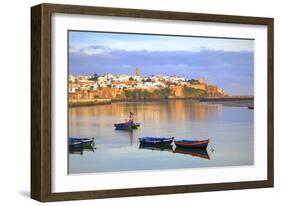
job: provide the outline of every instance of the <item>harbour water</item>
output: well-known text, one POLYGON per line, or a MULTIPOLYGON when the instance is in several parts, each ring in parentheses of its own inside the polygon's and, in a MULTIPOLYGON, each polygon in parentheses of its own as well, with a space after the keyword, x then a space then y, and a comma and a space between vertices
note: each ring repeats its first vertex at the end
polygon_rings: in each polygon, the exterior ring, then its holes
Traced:
POLYGON ((226 105, 219 103, 212 103, 187 100, 166 100, 168 101, 126 102, 118 102, 106 105, 101 105, 77 107, 69 108, 69 137, 95 137, 95 144, 93 148, 85 148, 78 151, 69 151, 69 160, 68 164, 69 174, 108 172, 137 171, 150 170, 173 169, 210 167, 244 166, 254 164, 254 110, 251 110, 246 107, 238 107, 234 105, 226 105), (147 136, 154 137, 175 137, 175 139, 210 139, 210 144, 206 151, 186 150, 182 151, 174 148, 163 149, 140 147, 138 138, 147 136), (141 127, 131 132, 125 131, 119 131, 114 129, 114 123, 123 122, 128 118, 130 112, 134 112, 135 122, 141 122, 141 127))

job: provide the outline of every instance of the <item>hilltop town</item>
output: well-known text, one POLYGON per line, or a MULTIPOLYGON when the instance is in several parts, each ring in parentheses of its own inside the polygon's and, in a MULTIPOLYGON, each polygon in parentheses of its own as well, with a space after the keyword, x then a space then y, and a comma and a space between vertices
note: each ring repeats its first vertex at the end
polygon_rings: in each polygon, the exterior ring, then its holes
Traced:
POLYGON ((69 75, 69 105, 73 106, 77 105, 98 104, 110 103, 112 101, 141 100, 150 100, 173 99, 178 99, 210 97, 221 97, 225 96, 223 89, 215 85, 207 84, 203 78, 193 79, 182 78, 184 77, 159 75, 141 76, 138 67, 135 70, 135 75, 127 75, 123 74, 117 75, 110 74, 98 75, 96 74, 79 76, 69 75))

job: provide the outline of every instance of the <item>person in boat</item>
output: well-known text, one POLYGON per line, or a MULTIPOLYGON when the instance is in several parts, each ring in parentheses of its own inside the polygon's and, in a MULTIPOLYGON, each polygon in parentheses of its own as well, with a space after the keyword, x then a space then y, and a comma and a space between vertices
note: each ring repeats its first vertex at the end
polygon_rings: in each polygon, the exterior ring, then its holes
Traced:
POLYGON ((130 111, 129 119, 128 123, 133 124, 134 122, 134 114, 131 112, 130 111))

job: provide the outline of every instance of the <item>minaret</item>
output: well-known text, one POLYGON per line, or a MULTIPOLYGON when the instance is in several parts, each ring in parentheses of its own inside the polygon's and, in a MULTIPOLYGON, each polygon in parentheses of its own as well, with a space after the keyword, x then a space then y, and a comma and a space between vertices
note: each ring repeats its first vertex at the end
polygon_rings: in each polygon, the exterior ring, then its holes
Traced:
POLYGON ((139 76, 139 70, 137 66, 135 70, 135 75, 138 76, 139 76))

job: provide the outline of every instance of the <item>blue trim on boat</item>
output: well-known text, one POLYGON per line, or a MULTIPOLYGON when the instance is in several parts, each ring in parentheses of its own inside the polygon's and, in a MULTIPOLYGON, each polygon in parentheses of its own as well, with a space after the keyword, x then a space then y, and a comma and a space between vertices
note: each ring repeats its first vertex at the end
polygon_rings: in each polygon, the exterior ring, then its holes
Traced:
POLYGON ((174 137, 170 138, 166 138, 150 137, 142 137, 144 138, 139 138, 140 144, 153 145, 167 145, 172 143, 174 139, 174 137))
POLYGON ((72 146, 81 146, 83 144, 89 144, 93 143, 94 139, 95 138, 85 138, 73 137, 69 137, 68 140, 68 144, 72 146))
POLYGON ((189 143, 193 143, 203 141, 205 140, 177 140, 177 142, 182 142, 189 143))
POLYGON ((145 137, 141 138, 141 139, 149 141, 162 141, 170 139, 173 139, 171 138, 165 138, 151 137, 145 137))

